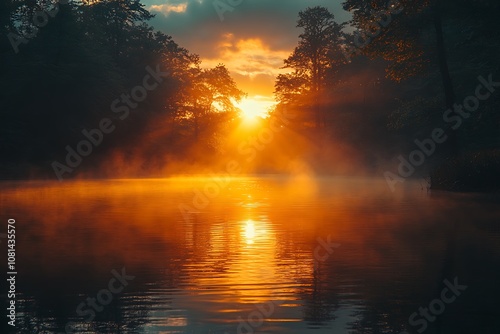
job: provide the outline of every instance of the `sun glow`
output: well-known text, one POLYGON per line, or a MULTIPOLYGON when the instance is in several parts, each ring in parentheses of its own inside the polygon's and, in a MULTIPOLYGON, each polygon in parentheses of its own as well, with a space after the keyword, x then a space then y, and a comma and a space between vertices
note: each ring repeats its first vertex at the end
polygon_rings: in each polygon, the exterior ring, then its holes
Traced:
POLYGON ((257 97, 244 98, 241 102, 235 104, 241 111, 240 115, 243 120, 247 123, 251 123, 255 122, 260 118, 264 118, 268 116, 268 110, 272 105, 273 103, 264 99, 257 97))
POLYGON ((245 233, 244 233, 247 245, 248 244, 253 244, 256 232, 255 234, 255 225, 253 221, 249 220, 246 222, 245 229, 245 233))

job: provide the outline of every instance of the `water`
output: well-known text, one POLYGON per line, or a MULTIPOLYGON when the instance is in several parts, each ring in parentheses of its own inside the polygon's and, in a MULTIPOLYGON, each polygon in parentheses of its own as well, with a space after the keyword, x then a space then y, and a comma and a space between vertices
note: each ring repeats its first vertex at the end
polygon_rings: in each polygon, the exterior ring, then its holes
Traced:
POLYGON ((400 333, 417 333, 425 327, 425 333, 500 333, 500 286, 500 199, 493 195, 430 193, 418 183, 407 182, 393 194, 383 180, 365 179, 257 177, 217 179, 199 177, 156 180, 126 180, 57 182, 5 182, 1 184, 0 204, 5 234, 8 217, 16 219, 17 310, 16 329, 17 333, 62 333, 67 323, 77 333, 400 333), (455 278, 468 287, 429 320, 419 315, 410 323, 408 318, 440 297, 447 280, 453 284, 455 278), (123 289, 112 272, 123 270, 129 276, 123 289), (87 304, 87 298, 97 298, 97 311, 87 304), (195 197, 196 191, 209 191, 208 198, 195 197), (115 293, 107 292, 111 280, 115 293))

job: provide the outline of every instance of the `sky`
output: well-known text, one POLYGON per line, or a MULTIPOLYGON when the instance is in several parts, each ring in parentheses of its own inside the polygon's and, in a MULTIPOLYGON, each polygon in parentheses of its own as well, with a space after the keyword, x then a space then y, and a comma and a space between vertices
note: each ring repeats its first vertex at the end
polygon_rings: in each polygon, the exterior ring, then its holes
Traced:
POLYGON ((277 75, 289 71, 281 69, 284 59, 288 57, 298 42, 298 37, 301 31, 296 25, 299 11, 319 5, 326 7, 334 14, 337 22, 343 22, 349 19, 348 13, 342 9, 342 0, 142 0, 148 10, 157 16, 149 22, 157 29, 173 37, 179 45, 200 56, 203 67, 213 67, 220 63, 224 64, 231 73, 239 88, 246 92, 253 103, 261 103, 263 107, 272 104, 275 79, 277 75))

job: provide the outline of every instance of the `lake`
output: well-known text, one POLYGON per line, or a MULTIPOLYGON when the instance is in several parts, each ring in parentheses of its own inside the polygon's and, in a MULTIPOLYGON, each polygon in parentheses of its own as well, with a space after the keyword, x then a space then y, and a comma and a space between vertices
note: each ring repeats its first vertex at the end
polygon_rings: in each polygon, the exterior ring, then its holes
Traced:
MULTIPOLYGON (((18 333, 174 333, 405 333, 500 333, 500 196, 430 192, 419 181, 407 182, 392 193, 383 178, 325 178, 268 176, 235 178, 189 177, 165 179, 44 182, 2 182, 0 200, 4 250, 7 219, 16 219, 16 329, 18 333)), ((1 267, 7 272, 5 260, 1 267)))

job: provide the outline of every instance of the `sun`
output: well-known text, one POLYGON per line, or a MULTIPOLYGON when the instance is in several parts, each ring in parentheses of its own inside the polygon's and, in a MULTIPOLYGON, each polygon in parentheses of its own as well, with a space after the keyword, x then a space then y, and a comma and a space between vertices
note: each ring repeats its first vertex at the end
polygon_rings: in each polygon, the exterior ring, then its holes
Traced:
POLYGON ((247 98, 235 104, 241 111, 240 115, 245 123, 249 124, 257 122, 260 118, 264 118, 268 116, 268 112, 269 104, 267 101, 263 101, 256 98, 247 98))

